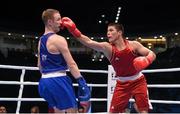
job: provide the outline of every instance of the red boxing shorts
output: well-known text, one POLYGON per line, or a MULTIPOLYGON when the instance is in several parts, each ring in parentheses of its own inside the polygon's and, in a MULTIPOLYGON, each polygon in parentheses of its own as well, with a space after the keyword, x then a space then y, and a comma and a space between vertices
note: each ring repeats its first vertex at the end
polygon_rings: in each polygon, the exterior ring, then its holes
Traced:
POLYGON ((111 102, 110 111, 112 113, 121 113, 125 112, 125 108, 126 109, 128 105, 129 99, 133 97, 134 98, 137 105, 139 111, 150 111, 148 110, 153 108, 152 107, 149 101, 147 85, 146 80, 144 76, 142 76, 138 78, 139 79, 128 81, 123 82, 118 80, 117 79, 117 83, 114 92, 113 97, 111 102))

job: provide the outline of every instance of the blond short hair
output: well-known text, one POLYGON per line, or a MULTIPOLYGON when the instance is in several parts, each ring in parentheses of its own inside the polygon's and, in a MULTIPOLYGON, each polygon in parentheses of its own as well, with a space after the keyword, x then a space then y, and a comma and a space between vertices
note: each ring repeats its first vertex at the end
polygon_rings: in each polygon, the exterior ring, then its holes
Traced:
POLYGON ((55 9, 47 9, 43 11, 42 16, 42 20, 45 25, 47 24, 47 22, 49 19, 53 19, 54 17, 52 16, 56 13, 61 13, 57 10, 55 9))

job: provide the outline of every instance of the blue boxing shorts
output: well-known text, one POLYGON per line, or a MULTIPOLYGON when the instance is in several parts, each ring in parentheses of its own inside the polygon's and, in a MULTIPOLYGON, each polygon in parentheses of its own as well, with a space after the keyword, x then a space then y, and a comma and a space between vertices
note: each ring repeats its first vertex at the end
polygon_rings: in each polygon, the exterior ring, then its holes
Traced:
POLYGON ((41 78, 39 82, 39 86, 38 87, 40 96, 46 100, 48 102, 49 108, 51 108, 55 107, 59 109, 60 110, 64 110, 70 108, 78 108, 76 98, 73 85, 72 86, 72 81, 70 77, 68 76, 57 76, 59 77, 45 78, 41 78))

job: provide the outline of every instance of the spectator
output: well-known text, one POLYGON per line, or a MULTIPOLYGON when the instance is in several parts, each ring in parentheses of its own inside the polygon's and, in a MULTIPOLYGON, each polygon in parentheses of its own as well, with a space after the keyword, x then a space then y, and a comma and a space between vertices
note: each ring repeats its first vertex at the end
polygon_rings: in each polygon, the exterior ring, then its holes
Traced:
POLYGON ((6 107, 2 105, 0 107, 0 113, 7 113, 6 107))
POLYGON ((38 106, 35 106, 31 107, 31 108, 30 112, 31 110, 31 114, 39 113, 39 107, 38 106))

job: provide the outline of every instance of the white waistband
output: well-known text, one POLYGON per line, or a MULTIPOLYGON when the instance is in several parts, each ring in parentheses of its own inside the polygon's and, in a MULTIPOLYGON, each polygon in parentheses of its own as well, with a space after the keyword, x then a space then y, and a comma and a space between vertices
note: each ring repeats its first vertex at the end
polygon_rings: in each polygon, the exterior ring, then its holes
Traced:
POLYGON ((143 76, 142 72, 140 72, 136 74, 131 76, 123 77, 117 76, 116 79, 123 82, 128 81, 136 80, 137 79, 141 77, 142 76, 143 76))
POLYGON ((41 78, 48 78, 57 77, 66 76, 66 72, 54 72, 50 73, 42 74, 41 78))

